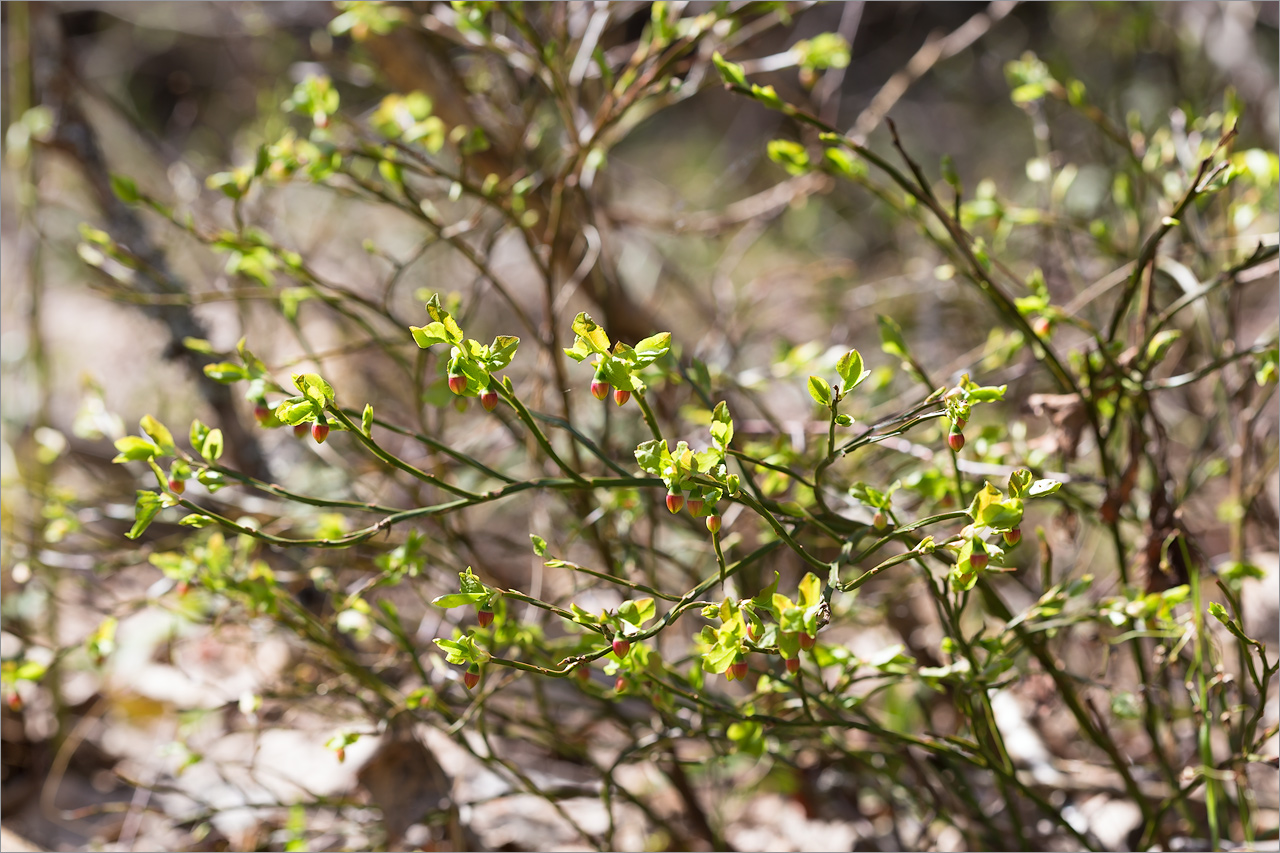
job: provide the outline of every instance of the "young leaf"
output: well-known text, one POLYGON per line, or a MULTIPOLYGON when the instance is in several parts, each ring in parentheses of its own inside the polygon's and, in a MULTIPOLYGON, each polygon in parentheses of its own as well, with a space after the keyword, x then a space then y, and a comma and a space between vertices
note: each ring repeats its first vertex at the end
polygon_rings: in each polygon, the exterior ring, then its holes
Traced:
POLYGON ((131 540, 139 538, 162 508, 161 496, 154 492, 139 489, 136 494, 135 517, 135 522, 129 532, 124 535, 131 540))
POLYGON ((137 461, 151 458, 159 453, 160 449, 154 444, 146 439, 135 436, 125 436, 115 441, 114 444, 119 453, 112 461, 117 463, 129 461, 137 461))
POLYGON ((829 384, 823 379, 815 375, 810 375, 807 386, 810 394, 817 403, 823 406, 831 406, 831 390, 829 384))
POLYGON ((175 445, 171 432, 162 424, 152 416, 148 414, 141 419, 140 426, 142 431, 149 436, 159 449, 159 456, 173 455, 176 451, 175 445))
POLYGON ((856 387, 869 375, 869 371, 864 370, 863 360, 859 352, 855 348, 842 356, 837 363, 837 371, 841 378, 843 387, 846 392, 856 387))

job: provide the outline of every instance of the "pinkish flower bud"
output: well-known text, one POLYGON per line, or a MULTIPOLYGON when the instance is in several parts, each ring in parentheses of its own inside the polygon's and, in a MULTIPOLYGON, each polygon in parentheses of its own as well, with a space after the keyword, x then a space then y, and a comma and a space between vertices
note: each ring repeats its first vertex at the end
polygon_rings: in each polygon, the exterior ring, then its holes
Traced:
POLYGON ((490 610, 486 608, 478 611, 477 615, 479 627, 483 628, 487 627, 494 621, 494 613, 490 610))
POLYGON ((816 637, 805 632, 799 632, 799 644, 802 649, 811 651, 816 643, 816 637))
POLYGON ((988 564, 989 558, 987 554, 975 552, 970 557, 970 565, 973 570, 980 571, 986 568, 988 564))
POLYGON ((474 689, 480 680, 480 674, 478 666, 473 664, 463 676, 464 683, 468 690, 474 689))
POLYGON ((1003 533, 1005 543, 1010 546, 1015 546, 1020 542, 1022 534, 1021 533, 1020 528, 1013 528, 1003 533))
POLYGON ((791 658, 786 660, 786 668, 789 674, 795 674, 800 668, 800 662, 799 658, 791 658))
POLYGON ((614 390, 614 398, 616 405, 620 407, 626 404, 630 398, 632 392, 619 388, 614 390))
POLYGON ((703 508, 705 502, 701 499, 691 498, 686 501, 689 513, 695 517, 699 515, 703 508))
POLYGON ((480 395, 480 401, 485 410, 491 412, 496 408, 498 401, 498 394, 491 388, 486 388, 480 395))
POLYGON ((464 375, 452 373, 448 375, 448 385, 451 391, 457 395, 463 395, 467 386, 467 380, 464 375))
POLYGON ((324 443, 330 431, 330 427, 326 424, 316 422, 312 427, 312 435, 315 441, 320 444, 324 443))
POLYGON ((962 450, 965 444, 965 438, 962 432, 957 429, 952 429, 948 436, 947 440, 948 444, 952 450, 958 453, 962 450))
POLYGON ((620 658, 625 657, 629 651, 631 643, 624 639, 614 639, 612 643, 612 649, 615 655, 620 658))
POLYGON ((705 523, 708 531, 714 534, 720 531, 722 523, 721 515, 711 515, 706 518, 705 523))

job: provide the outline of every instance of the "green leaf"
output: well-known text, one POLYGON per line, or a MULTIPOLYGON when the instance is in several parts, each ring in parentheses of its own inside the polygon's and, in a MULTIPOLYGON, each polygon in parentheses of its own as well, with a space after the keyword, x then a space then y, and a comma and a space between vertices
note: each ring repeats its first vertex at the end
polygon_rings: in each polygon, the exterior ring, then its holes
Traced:
POLYGON ((655 602, 653 598, 647 598, 634 601, 626 601, 619 608, 618 612, 619 618, 637 627, 641 627, 646 622, 653 618, 656 612, 655 602))
POLYGON ((203 369, 206 376, 220 383, 229 384, 249 378, 248 374, 244 367, 230 362, 222 362, 214 364, 205 365, 203 369))
POLYGON ((529 534, 535 555, 541 558, 545 556, 547 547, 547 543, 545 539, 535 534, 529 534))
POLYGON ((224 449, 224 443, 223 434, 220 429, 216 428, 209 431, 198 448, 198 451, 203 458, 210 462, 214 462, 218 460, 222 454, 224 449))
POLYGON ((488 370, 495 371, 506 368, 514 358, 520 339, 513 336, 497 336, 489 348, 489 353, 486 363, 488 370))
POLYGON ((664 457, 669 458, 669 452, 665 440, 654 439, 640 444, 636 448, 635 457, 642 470, 658 476, 664 466, 664 457))
POLYGON ((587 313, 583 312, 577 315, 572 324, 572 330, 586 345, 595 354, 608 355, 611 344, 609 339, 602 328, 595 323, 587 313))
POLYGON ((176 454, 176 447, 171 432, 162 424, 148 413, 141 418, 140 426, 143 432, 149 436, 159 449, 161 456, 167 456, 176 454))
POLYGON ((334 392, 331 386, 317 374, 313 373, 293 374, 291 378, 295 386, 303 396, 313 401, 321 407, 333 403, 335 398, 334 392))
POLYGON ((1055 493, 1060 489, 1062 484, 1058 481, 1047 479, 1041 479, 1034 482, 1027 491, 1027 497, 1032 499, 1051 495, 1055 493))
POLYGON ((367 403, 362 413, 361 424, 361 431, 367 437, 371 437, 371 428, 373 424, 373 410, 372 405, 367 403))
POLYGON ((863 359, 859 352, 855 349, 843 355, 837 362, 837 371, 841 378, 844 390, 849 391, 861 384, 870 374, 870 370, 865 370, 863 359))
POLYGON ((1016 498, 1005 499, 1003 493, 987 482, 982 490, 974 497, 968 511, 975 524, 986 526, 1001 530, 1009 529, 1020 525, 1023 513, 1022 499, 1016 498))
POLYGON ((136 494, 135 517, 135 523, 125 537, 131 539, 139 538, 162 508, 161 496, 157 493, 145 490, 138 490, 136 494))
POLYGON ((287 399, 278 404, 274 413, 277 420, 291 426, 317 419, 322 410, 315 401, 302 396, 296 396, 287 399))
POLYGON ((447 609, 456 607, 473 605, 481 602, 488 598, 485 593, 454 593, 442 595, 433 599, 432 604, 435 606, 447 609))
POLYGON ((112 461, 116 463, 149 459, 158 454, 160 450, 156 445, 146 439, 135 436, 125 436, 115 441, 114 444, 119 453, 112 461))
POLYGON ((715 52, 712 57, 712 61, 725 84, 746 87, 747 83, 743 67, 738 64, 725 60, 719 52, 715 52))
POLYGON ((410 330, 416 344, 421 348, 425 349, 440 343, 452 344, 449 333, 442 322, 432 322, 422 327, 411 326, 410 330))
POLYGON ((139 200, 140 196, 136 183, 131 179, 125 176, 113 174, 110 177, 110 183, 112 191, 122 202, 128 205, 136 204, 139 200))
POLYGON ((1181 330, 1164 330, 1154 336, 1149 343, 1147 349, 1147 361, 1149 366, 1155 366, 1165 357, 1172 346, 1182 335, 1181 330))
POLYGON ((884 315, 876 315, 882 343, 882 350, 887 354, 903 358, 908 358, 908 352, 901 328, 898 323, 891 318, 884 315))
POLYGON ((633 364, 637 369, 645 367, 668 353, 670 349, 671 336, 669 332, 663 332, 644 339, 637 343, 634 349, 634 357, 633 364))
POLYGON ((803 145, 793 141, 780 139, 770 141, 767 146, 767 152, 770 159, 781 166, 790 174, 794 176, 802 175, 809 171, 810 159, 803 145))
POLYGON ((822 587, 821 580, 810 571, 802 579, 799 585, 800 605, 806 609, 822 602, 822 587))
POLYGON ((823 406, 830 406, 832 399, 830 385, 823 379, 815 375, 810 375, 807 386, 810 394, 817 403, 823 406))

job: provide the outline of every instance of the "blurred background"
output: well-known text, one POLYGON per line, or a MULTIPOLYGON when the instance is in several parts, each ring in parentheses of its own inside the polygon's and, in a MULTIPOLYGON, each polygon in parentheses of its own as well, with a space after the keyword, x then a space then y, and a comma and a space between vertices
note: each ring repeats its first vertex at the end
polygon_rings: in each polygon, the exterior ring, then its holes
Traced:
MULTIPOLYGON (((416 43, 330 24, 359 8, 311 2, 3 2, 3 162, 0 186, 0 449, 5 686, 4 825, 41 849, 364 849, 386 841, 378 822, 413 810, 393 791, 405 774, 432 777, 402 797, 441 798, 443 775, 466 776, 470 756, 441 734, 406 772, 369 736, 336 761, 329 737, 358 719, 319 663, 271 619, 162 600, 174 583, 150 558, 176 548, 185 532, 168 520, 137 545, 122 538, 133 522, 134 473, 112 463, 112 442, 150 412, 181 436, 193 416, 225 430, 230 462, 246 474, 304 492, 404 502, 420 498, 385 473, 279 430, 257 430, 249 399, 201 373, 208 354, 183 344, 199 338, 213 354, 232 352, 241 337, 276 372, 316 363, 349 404, 368 398, 381 415, 471 451, 522 459, 523 449, 497 426, 477 428, 455 413, 428 411, 404 387, 424 369, 377 343, 424 322, 423 295, 461 292, 463 325, 477 338, 536 330, 585 310, 625 341, 668 328, 681 349, 745 399, 738 431, 793 455, 827 427, 812 423, 802 377, 855 345, 874 369, 895 363, 880 353, 875 314, 894 316, 912 340, 914 355, 948 381, 990 355, 996 382, 1014 381, 1020 399, 1045 390, 1000 373, 1000 339, 977 292, 954 279, 908 219, 891 215, 867 193, 818 173, 788 178, 765 153, 769 139, 802 138, 785 118, 704 80, 629 119, 589 188, 600 267, 548 307, 525 246, 479 212, 464 230, 489 260, 485 273, 415 219, 345 189, 293 182, 238 204, 208 179, 246 164, 291 126, 279 107, 309 74, 332 78, 346 115, 368 122, 389 92, 428 91, 440 116, 464 115, 490 133, 488 156, 514 173, 554 160, 559 138, 512 138, 512 128, 552 128, 485 54, 470 48, 448 3, 397 5, 414 22, 416 43), (259 281, 191 233, 115 199, 111 176, 125 175, 207 236, 245 217, 306 258, 317 279, 379 304, 384 320, 370 328, 324 310, 318 288, 274 273, 259 281), (95 254, 84 228, 105 230, 134 254, 136 271, 95 254)), ((1074 170, 1054 204, 1081 227, 1108 214, 1117 191, 1106 138, 1077 115, 1041 116, 1012 102, 1006 66, 1032 51, 1052 69, 1083 81, 1095 103, 1126 133, 1189 126, 1230 99, 1242 112, 1236 150, 1259 150, 1270 175, 1280 135, 1276 3, 851 3, 746 4, 768 21, 731 56, 788 99, 890 152, 885 115, 930 174, 946 154, 970 191, 1013 207, 1041 205, 1052 191, 1036 169, 1074 170), (849 63, 806 79, 785 56, 794 43, 835 32, 849 43, 849 63)), ((707 844, 726 839, 739 849, 890 849, 900 840, 872 810, 824 811, 818 781, 806 792, 771 790, 768 800, 728 799, 707 844)), ((483 775, 454 799, 471 804, 470 816, 404 842, 464 849, 573 849, 582 842, 538 800, 523 801, 483 775)), ((524 534, 556 528, 557 510, 534 501, 473 519, 469 537, 442 545, 443 582, 468 562, 519 588, 545 583, 524 534)), ((1018 232, 1004 244, 1022 272, 1043 267, 1054 302, 1066 303, 1119 266, 1121 257, 1074 256, 1069 245, 1018 232)), ((1275 578, 1275 472, 1263 483, 1244 543, 1213 522, 1221 495, 1211 489, 1190 505, 1209 557, 1240 552, 1275 578)), ((600 17, 600 46, 625 58, 650 18, 650 3, 615 2, 536 10, 580 33, 600 17)), ((1245 347, 1277 325, 1274 266, 1243 291, 1237 336, 1245 347)), ((372 566, 378 549, 274 566, 305 603, 317 565, 339 575, 372 566)), ((1239 244, 1277 230, 1274 183, 1236 223, 1239 244)), ((636 808, 615 836, 620 849, 662 848, 636 808)), ((1061 518, 1057 529, 1068 564, 1085 565, 1097 545, 1061 518)), ((868 643, 911 640, 915 615, 889 612, 868 643)), ((907 386, 879 376, 874 403, 882 413, 903 408, 907 386)), ((1275 589, 1253 596, 1254 625, 1275 635, 1275 589)), ((1051 432, 1052 412, 1009 408, 1034 438, 1051 432)), ((442 185, 431 198, 447 224, 472 216, 442 185)), ((629 427, 586 414, 625 459, 629 427)), ((656 399, 663 417, 676 418, 690 402, 674 390, 656 399)), ((751 771, 731 767, 709 785, 750 788, 751 771)), ((416 637, 427 647, 441 618, 426 608, 416 637)), ((313 512, 289 520, 312 530, 340 522, 313 512)), ((240 513, 262 512, 261 502, 222 494, 240 513)), ((1275 403, 1259 415, 1274 447, 1275 403)), ((429 375, 426 398, 438 400, 443 377, 429 375)), ((573 404, 581 406, 587 377, 575 374, 573 404)), ((555 784, 588 786, 560 767, 555 784)), ((537 767, 535 751, 512 760, 537 767)), ((1202 417, 1189 402, 1178 418, 1202 417)))

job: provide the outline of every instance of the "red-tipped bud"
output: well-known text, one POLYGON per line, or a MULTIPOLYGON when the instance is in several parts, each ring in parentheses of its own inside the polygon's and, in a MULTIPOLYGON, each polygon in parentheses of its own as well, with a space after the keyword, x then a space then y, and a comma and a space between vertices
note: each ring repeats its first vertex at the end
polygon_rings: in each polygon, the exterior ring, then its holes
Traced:
POLYGON ((1036 319, 1033 325, 1033 330, 1039 337, 1046 337, 1050 335, 1052 331, 1052 324, 1048 318, 1041 316, 1036 319))
POLYGON ((789 674, 794 674, 800 670, 800 662, 799 658, 791 658, 786 660, 786 668, 789 674))
POLYGON ((948 444, 952 450, 958 453, 962 450, 965 444, 965 438, 962 432, 958 429, 952 429, 949 434, 947 440, 948 444))
POLYGON ((671 513, 678 513, 682 508, 686 500, 681 493, 677 491, 671 491, 666 498, 666 503, 667 507, 671 513))
POLYGON ((975 552, 970 557, 970 565, 973 570, 980 571, 986 568, 988 564, 989 558, 987 554, 975 552))
POLYGON ((494 613, 488 609, 481 609, 477 614, 479 626, 482 628, 488 627, 494 620, 494 613))
POLYGON ((296 438, 300 439, 306 436, 309 431, 309 426, 305 423, 298 423, 293 428, 293 433, 296 438))
POLYGON ((625 657, 629 651, 631 645, 630 642, 624 639, 614 639, 612 643, 612 649, 615 655, 620 658, 625 657))
POLYGON ((888 524, 887 518, 884 512, 878 510, 873 517, 872 525, 875 530, 882 531, 886 529, 888 524))
POLYGON ((590 385, 592 395, 598 400, 604 401, 609 393, 610 387, 609 383, 596 378, 590 385))
POLYGON ((463 395, 467 386, 467 380, 465 376, 461 374, 450 373, 448 376, 448 385, 452 393, 456 395, 463 395))
POLYGON ((706 518, 705 523, 708 531, 714 534, 720 531, 722 523, 721 515, 711 515, 706 518))
POLYGON ((256 421, 260 424, 265 424, 269 419, 271 415, 271 411, 265 404, 261 402, 255 405, 253 412, 256 421))
POLYGON ((344 763, 346 755, 344 747, 338 747, 335 751, 336 757, 339 763, 344 763))
POLYGON ((185 483, 183 480, 174 478, 168 481, 168 488, 176 494, 181 495, 185 490, 185 483))
POLYGON ((615 682, 615 691, 618 693, 626 692, 628 685, 628 679, 623 675, 619 675, 615 682))
POLYGON ((701 514, 704 504, 704 500, 693 498, 687 499, 687 507, 690 514, 696 517, 701 514))
POLYGON ((954 430, 963 430, 967 424, 967 417, 963 416, 958 416, 953 420, 954 430))
POLYGON ((798 636, 800 647, 805 650, 812 650, 816 642, 816 637, 802 631, 798 636))
POLYGON ((744 659, 734 661, 730 668, 734 680, 742 680, 746 678, 749 669, 747 661, 744 659))
POLYGON ((498 401, 498 394, 491 388, 486 388, 480 395, 480 401, 485 410, 491 412, 496 408, 498 401))
POLYGON ((311 432, 314 439, 318 444, 323 444, 329 435, 330 429, 329 424, 317 423, 313 424, 311 432))
POLYGON ((760 628, 753 622, 747 621, 747 632, 749 637, 753 642, 758 640, 760 632, 760 628))
POLYGON ((463 675, 463 681, 468 690, 474 689, 480 680, 480 674, 478 666, 473 664, 463 675))
POLYGON ((616 405, 620 407, 626 404, 630 398, 632 392, 619 388, 614 390, 614 398, 616 405))
POLYGON ((1004 540, 1007 545, 1011 546, 1015 546, 1020 542, 1022 534, 1021 533, 1020 528, 1012 528, 1004 533, 1004 540))
POLYGON ((23 709, 23 702, 19 694, 15 691, 7 694, 6 701, 10 709, 15 712, 21 712, 23 709))

